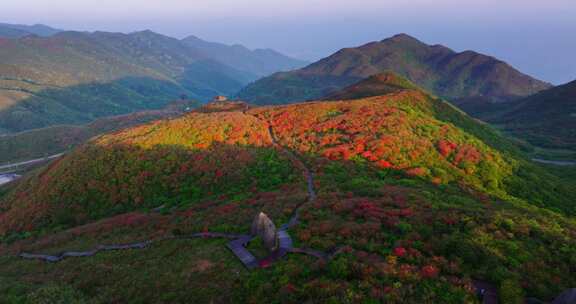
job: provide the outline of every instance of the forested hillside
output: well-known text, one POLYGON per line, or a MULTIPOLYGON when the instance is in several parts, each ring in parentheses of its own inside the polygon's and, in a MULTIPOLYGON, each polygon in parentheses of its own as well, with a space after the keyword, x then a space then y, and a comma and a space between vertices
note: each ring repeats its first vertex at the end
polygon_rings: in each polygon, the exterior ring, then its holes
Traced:
MULTIPOLYGON (((239 102, 211 104, 181 117, 150 123, 101 136, 21 180, 2 189, 0 204, 0 292, 6 299, 27 300, 49 295, 62 299, 78 299, 96 302, 298 302, 477 303, 481 285, 503 303, 522 303, 527 296, 549 301, 562 291, 575 285, 576 258, 575 187, 524 158, 514 145, 493 130, 395 74, 368 79, 371 88, 394 88, 383 95, 346 100, 316 101, 283 106, 252 107, 239 102), (270 254, 261 237, 250 236, 252 219, 264 211, 289 241, 285 251, 270 254), (235 255, 240 246, 256 259, 247 269, 235 255), (133 244, 131 249, 101 252, 111 244, 133 244), (55 263, 47 263, 29 252, 52 254, 55 263), (40 261, 17 258, 23 252, 40 261), (62 259, 61 251, 73 255, 62 259), (43 275, 30 280, 32 273, 43 275)), ((359 92, 353 88, 335 95, 348 97, 359 92)))

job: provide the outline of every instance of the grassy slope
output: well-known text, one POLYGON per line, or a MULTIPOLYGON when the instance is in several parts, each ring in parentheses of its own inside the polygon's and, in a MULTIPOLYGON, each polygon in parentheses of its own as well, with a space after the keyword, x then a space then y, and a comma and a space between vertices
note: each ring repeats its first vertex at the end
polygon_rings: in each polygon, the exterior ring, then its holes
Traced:
MULTIPOLYGON (((515 159, 514 173, 503 181, 507 192, 530 201, 534 204, 574 214, 575 210, 573 205, 567 197, 576 197, 576 189, 575 180, 571 180, 557 170, 551 170, 535 164, 527 158, 538 156, 530 145, 518 140, 510 140, 489 125, 467 115, 449 103, 431 95, 427 95, 428 99, 435 100, 427 105, 431 106, 425 110, 439 120, 448 123, 473 135, 492 148, 498 151, 508 160, 515 159)), ((415 85, 403 78, 391 73, 381 73, 373 76, 334 93, 332 97, 346 99, 353 99, 379 95, 390 92, 396 92, 402 88, 418 90, 415 85)))
POLYGON ((557 200, 539 202, 510 187, 511 180, 535 190, 551 177, 526 165, 498 135, 421 91, 408 90, 390 95, 346 102, 320 102, 281 107, 257 108, 242 112, 193 113, 178 119, 150 124, 105 136, 21 182, 3 199, 2 231, 32 230, 32 235, 41 235, 48 231, 61 231, 36 242, 29 234, 8 234, 8 238, 29 237, 0 250, 6 255, 0 260, 1 278, 8 283, 4 294, 20 297, 50 283, 59 284, 62 297, 78 291, 87 299, 103 292, 107 300, 144 302, 151 297, 165 297, 172 302, 186 302, 190 299, 222 301, 221 294, 243 302, 359 302, 368 301, 461 303, 463 298, 473 302, 472 279, 482 279, 504 287, 501 295, 508 298, 511 285, 531 296, 550 299, 561 290, 573 286, 576 224, 571 218, 548 209, 574 210, 567 193, 559 192, 557 200), (148 252, 116 252, 80 261, 95 274, 80 279, 80 267, 71 260, 57 265, 20 261, 8 255, 21 248, 41 252, 89 247, 96 242, 129 241, 164 235, 188 233, 208 228, 213 231, 247 232, 251 217, 263 208, 278 223, 283 223, 295 204, 303 200, 305 186, 293 164, 271 147, 265 125, 256 117, 269 122, 281 143, 302 155, 315 172, 319 199, 314 205, 304 207, 303 223, 293 235, 297 246, 325 249, 347 244, 345 252, 327 265, 304 256, 293 255, 270 268, 248 273, 238 269, 239 263, 215 241, 197 241, 160 244, 148 252), (153 296, 136 292, 132 284, 121 282, 111 288, 107 275, 120 278, 142 277, 136 266, 155 265, 159 258, 162 262, 145 273, 156 280, 140 280, 144 290, 160 288, 163 292, 153 296), (133 210, 145 210, 165 203, 171 214, 112 218, 84 226, 77 225, 133 210), (522 168, 537 179, 520 181, 513 176, 522 168), (206 258, 215 267, 202 271, 188 263, 199 263, 206 258), (42 277, 30 276, 37 266, 46 271, 42 277), (207 286, 204 294, 197 289, 220 279, 219 287, 207 286), (194 268, 193 275, 169 270, 194 268))

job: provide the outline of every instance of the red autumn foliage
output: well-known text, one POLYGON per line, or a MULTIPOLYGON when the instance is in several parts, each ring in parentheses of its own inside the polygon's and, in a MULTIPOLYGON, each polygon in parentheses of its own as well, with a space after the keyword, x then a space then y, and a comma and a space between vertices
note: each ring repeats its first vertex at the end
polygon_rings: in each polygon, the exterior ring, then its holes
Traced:
POLYGON ((222 215, 227 214, 235 210, 237 206, 237 204, 229 203, 231 204, 227 204, 216 209, 217 214, 222 215))
POLYGON ((428 105, 427 97, 414 92, 403 92, 397 94, 359 100, 352 103, 343 101, 326 103, 319 102, 286 106, 275 108, 256 108, 249 110, 249 113, 268 120, 280 143, 297 151, 315 153, 331 160, 349 160, 358 157, 363 158, 380 168, 390 168, 409 171, 409 175, 428 177, 428 168, 443 166, 446 172, 454 173, 454 168, 439 160, 437 149, 444 158, 456 158, 458 162, 465 160, 476 160, 474 152, 480 150, 461 147, 475 146, 468 142, 459 145, 446 139, 437 142, 437 138, 454 138, 461 139, 461 135, 456 127, 426 118, 426 116, 414 116, 401 109, 408 104, 420 110, 428 105), (440 128, 422 134, 419 129, 424 125, 434 125, 440 128))
POLYGON ((422 177, 426 175, 427 173, 427 169, 420 167, 415 167, 417 168, 412 168, 407 170, 406 173, 407 174, 410 176, 415 176, 422 177))
POLYGON ((365 200, 356 203, 356 206, 352 213, 357 217, 370 218, 380 219, 384 218, 386 214, 385 210, 373 202, 365 200))
POLYGON ((427 265, 421 268, 421 276, 424 278, 434 278, 438 276, 439 272, 438 268, 436 266, 432 265, 427 265))
POLYGON ((457 222, 458 224, 458 219, 450 216, 445 216, 447 217, 443 217, 442 220, 446 225, 450 225, 451 226, 456 224, 457 222))
POLYGON ((397 256, 398 257, 402 257, 406 255, 407 251, 405 248, 401 247, 397 247, 393 249, 393 255, 397 256))
MULTIPOLYGON (((225 181, 233 181, 248 163, 254 161, 254 154, 247 147, 274 147, 268 128, 272 129, 278 143, 298 153, 307 153, 335 160, 365 160, 375 167, 405 171, 413 175, 434 179, 427 168, 442 168, 444 183, 452 182, 463 176, 463 170, 459 170, 439 157, 438 152, 469 174, 475 171, 475 165, 483 159, 498 159, 498 154, 479 142, 468 140, 463 131, 429 114, 429 107, 432 101, 428 95, 413 91, 346 102, 318 102, 293 105, 254 108, 243 111, 203 113, 195 112, 173 119, 154 122, 99 137, 83 148, 52 164, 40 174, 41 178, 21 187, 7 198, 3 208, 7 210, 0 222, 0 234, 10 231, 20 231, 26 223, 49 223, 50 211, 60 205, 71 206, 80 200, 106 202, 109 210, 121 204, 127 208, 155 205, 150 198, 166 194, 166 199, 177 196, 194 180, 197 188, 219 194, 218 187, 225 181), (89 168, 97 168, 89 172, 83 172, 89 168), (433 126, 424 130, 422 126, 433 126)), ((386 226, 393 227, 398 223, 397 217, 411 216, 410 209, 385 213, 391 208, 372 202, 366 202, 353 207, 356 216, 371 220, 377 219, 386 226)), ((227 196, 221 196, 219 200, 227 200, 227 196)), ((78 215, 87 210, 79 210, 78 215)))
POLYGON ((272 265, 272 261, 268 259, 264 259, 259 261, 259 267, 263 268, 267 268, 271 266, 272 265))
POLYGON ((471 164, 475 164, 479 162, 482 160, 482 156, 478 150, 474 146, 470 145, 462 145, 464 146, 460 146, 454 158, 453 164, 457 165, 461 164, 460 163, 465 161, 471 163, 471 164))
POLYGON ((378 167, 383 168, 391 168, 392 166, 393 165, 389 162, 384 160, 381 160, 376 163, 378 167))
POLYGON ((310 231, 305 229, 306 230, 301 230, 298 234, 299 239, 304 242, 309 241, 311 237, 311 233, 310 231))
POLYGON ((457 148, 457 145, 447 140, 440 140, 437 145, 438 149, 438 150, 442 156, 447 157, 457 148))
POLYGON ((293 284, 289 283, 282 287, 281 291, 284 293, 288 293, 289 294, 293 293, 297 290, 295 286, 293 284))

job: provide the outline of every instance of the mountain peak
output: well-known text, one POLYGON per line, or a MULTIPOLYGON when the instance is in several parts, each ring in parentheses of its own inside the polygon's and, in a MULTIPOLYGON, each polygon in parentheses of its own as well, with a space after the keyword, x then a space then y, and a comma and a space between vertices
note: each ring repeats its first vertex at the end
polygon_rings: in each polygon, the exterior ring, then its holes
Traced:
POLYGON ((493 102, 504 102, 530 95, 550 87, 550 85, 524 74, 492 57, 474 52, 466 52, 458 53, 446 47, 438 45, 431 46, 407 34, 398 34, 387 39, 341 50, 300 70, 270 76, 247 86, 238 96, 255 104, 283 103, 320 98, 375 74, 387 71, 393 71, 415 83, 433 94, 460 104, 473 101, 476 97, 493 102))
POLYGON ((182 41, 189 42, 194 42, 196 41, 205 42, 205 41, 198 37, 194 35, 190 35, 182 39, 182 41))
POLYGON ((145 30, 139 31, 138 31, 130 33, 130 35, 136 36, 147 37, 168 37, 148 29, 145 30))
POLYGON ((363 98, 375 96, 385 95, 411 89, 418 89, 418 87, 408 80, 390 71, 385 71, 385 72, 373 75, 343 89, 329 95, 324 99, 329 100, 343 100, 363 98))
POLYGON ((405 33, 399 33, 401 34, 397 34, 389 38, 383 40, 382 42, 411 42, 422 43, 422 42, 414 37, 409 35, 405 33))

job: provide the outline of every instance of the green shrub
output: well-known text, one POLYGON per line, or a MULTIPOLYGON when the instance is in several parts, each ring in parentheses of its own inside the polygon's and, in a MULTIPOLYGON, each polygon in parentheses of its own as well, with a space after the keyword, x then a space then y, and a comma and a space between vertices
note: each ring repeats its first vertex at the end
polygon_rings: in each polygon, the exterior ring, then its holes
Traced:
POLYGON ((500 284, 499 289, 500 301, 504 304, 520 304, 524 303, 524 296, 523 291, 517 280, 513 279, 504 279, 500 284))
POLYGON ((47 286, 39 289, 35 291, 28 295, 27 300, 29 303, 40 304, 79 304, 94 303, 87 300, 84 295, 70 287, 66 286, 47 286))

